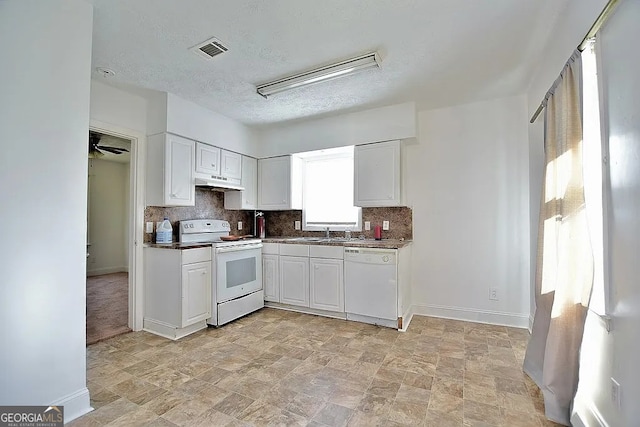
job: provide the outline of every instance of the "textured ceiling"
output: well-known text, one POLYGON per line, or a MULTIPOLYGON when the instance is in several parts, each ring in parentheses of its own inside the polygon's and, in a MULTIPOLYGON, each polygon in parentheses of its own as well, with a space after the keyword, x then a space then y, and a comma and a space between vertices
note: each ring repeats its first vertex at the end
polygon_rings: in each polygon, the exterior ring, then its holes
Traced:
POLYGON ((523 93, 554 19, 567 0, 288 0, 246 0, 224 1, 196 0, 90 0, 94 5, 93 68, 106 66, 117 73, 110 82, 170 92, 249 125, 266 125, 283 121, 412 101, 417 102, 419 110, 523 93), (266 100, 255 93, 255 85, 276 78, 377 49, 382 58, 382 68, 275 95, 266 100), (228 52, 206 62, 188 49, 211 37, 217 37, 229 48, 228 52))

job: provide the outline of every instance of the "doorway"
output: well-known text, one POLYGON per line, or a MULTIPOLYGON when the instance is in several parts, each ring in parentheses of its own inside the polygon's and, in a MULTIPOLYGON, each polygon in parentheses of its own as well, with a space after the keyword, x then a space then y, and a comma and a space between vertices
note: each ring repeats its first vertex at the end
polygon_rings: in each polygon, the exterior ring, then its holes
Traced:
POLYGON ((89 141, 89 155, 87 208, 87 296, 86 337, 89 344, 132 330, 142 330, 142 246, 137 243, 143 241, 144 195, 144 133, 91 119, 89 131, 95 138, 89 141))
POLYGON ((130 164, 131 141, 126 139, 93 131, 89 132, 89 144, 87 223, 86 341, 88 345, 132 330, 128 327, 129 250, 128 239, 130 226, 129 222, 130 164))

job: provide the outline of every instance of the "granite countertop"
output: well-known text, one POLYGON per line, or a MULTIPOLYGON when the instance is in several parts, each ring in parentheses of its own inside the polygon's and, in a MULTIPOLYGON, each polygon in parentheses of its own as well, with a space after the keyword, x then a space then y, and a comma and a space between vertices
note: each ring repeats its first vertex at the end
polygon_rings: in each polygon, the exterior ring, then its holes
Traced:
MULTIPOLYGON (((387 249, 398 249, 410 245, 413 240, 384 239, 380 240, 368 239, 362 239, 354 238, 347 240, 333 238, 328 240, 312 240, 296 237, 270 237, 261 240, 265 243, 277 243, 298 244, 352 247, 363 247, 387 249)), ((148 247, 166 249, 189 249, 211 247, 211 243, 186 243, 175 242, 166 244, 152 243, 145 243, 143 247, 148 247)))
POLYGON ((368 239, 362 239, 354 238, 347 240, 332 238, 328 240, 307 240, 303 238, 295 237, 268 237, 261 240, 265 243, 279 243, 296 244, 319 245, 351 247, 363 247, 387 249, 398 249, 410 245, 413 240, 384 239, 380 240, 368 239))

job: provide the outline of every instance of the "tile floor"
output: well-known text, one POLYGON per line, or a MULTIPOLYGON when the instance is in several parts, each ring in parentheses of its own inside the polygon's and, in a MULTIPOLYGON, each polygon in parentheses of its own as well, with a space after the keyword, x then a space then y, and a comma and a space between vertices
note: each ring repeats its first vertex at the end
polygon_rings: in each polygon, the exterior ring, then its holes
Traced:
POLYGON ((124 273, 116 273, 97 276, 87 277, 86 294, 87 311, 86 324, 86 335, 87 345, 130 331, 128 327, 128 273, 124 273))
POLYGON ((94 411, 72 422, 70 426, 248 426, 253 425, 348 426, 538 426, 555 425, 544 420, 540 391, 520 370, 528 336, 526 330, 415 316, 407 333, 363 324, 269 309, 265 309, 218 329, 209 328, 175 342, 143 332, 125 334, 87 347, 87 375, 94 411))

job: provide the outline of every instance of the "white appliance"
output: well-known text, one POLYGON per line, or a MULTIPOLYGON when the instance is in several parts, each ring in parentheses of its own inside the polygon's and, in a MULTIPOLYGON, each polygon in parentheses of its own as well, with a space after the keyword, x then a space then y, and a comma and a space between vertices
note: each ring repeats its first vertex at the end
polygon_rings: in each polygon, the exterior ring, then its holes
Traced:
POLYGON ((180 221, 178 234, 180 243, 211 243, 213 255, 212 260, 212 317, 206 321, 209 325, 218 326, 222 325, 264 307, 264 296, 262 282, 262 243, 260 239, 245 239, 234 241, 222 241, 221 237, 230 236, 230 224, 223 220, 206 219, 204 220, 194 220, 180 221))
POLYGON ((393 249, 384 249, 345 247, 344 254, 345 309, 347 319, 377 324, 390 327, 397 328, 398 316, 398 287, 397 280, 398 274, 397 251, 393 249))

